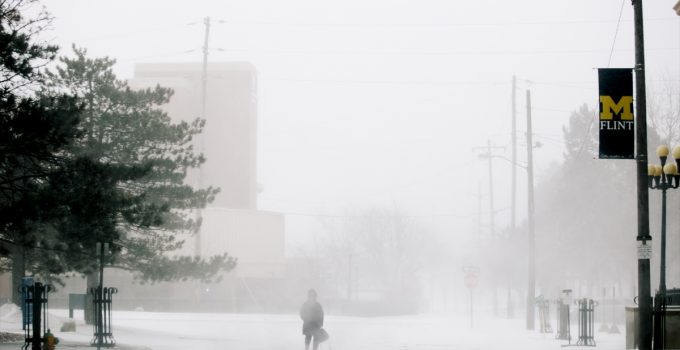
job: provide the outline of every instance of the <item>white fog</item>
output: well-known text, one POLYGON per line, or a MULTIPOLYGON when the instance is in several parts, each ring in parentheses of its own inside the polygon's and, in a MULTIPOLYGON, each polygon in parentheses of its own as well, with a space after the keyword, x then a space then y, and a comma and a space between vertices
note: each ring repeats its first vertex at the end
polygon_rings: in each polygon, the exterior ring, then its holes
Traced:
MULTIPOLYGON (((42 6, 51 18, 48 25, 32 33, 34 41, 59 46, 55 57, 36 68, 50 73, 32 82, 34 91, 75 95, 79 119, 72 143, 53 148, 55 157, 94 159, 111 168, 132 164, 115 184, 125 208, 93 219, 73 208, 105 192, 64 191, 48 197, 45 207, 68 208, 55 212, 16 198, 6 185, 19 163, 1 159, 0 182, 0 231, 0 350, 20 348, 25 342, 18 284, 23 276, 50 285, 45 324, 60 341, 56 348, 97 346, 89 290, 98 285, 100 258, 105 260, 102 284, 119 290, 112 296, 109 337, 120 349, 330 349, 338 350, 549 349, 572 345, 617 349, 648 348, 646 332, 636 337, 640 280, 652 297, 661 289, 668 301, 663 342, 655 334, 654 347, 680 348, 680 202, 678 169, 650 170, 648 191, 651 256, 641 251, 636 163, 635 159, 601 159, 601 122, 598 68, 625 68, 636 79, 635 12, 630 0, 515 1, 371 0, 236 0, 222 1, 136 0, 0 0, 0 24, 9 23, 6 7, 19 2, 23 17, 39 16, 42 6), (652 178, 670 183, 664 200, 652 178), (317 345, 321 327, 330 337, 317 345), (114 61, 86 65, 105 56, 114 61)), ((669 165, 680 139, 680 19, 672 0, 645 0, 643 9, 648 164, 660 164, 656 146, 666 145, 669 165)), ((612 100, 612 109, 622 121, 629 108, 612 100)), ((633 103, 639 104, 638 85, 630 84, 633 103)), ((1 94, 14 93, 4 85, 14 77, 0 83, 1 94)), ((96 182, 75 177, 82 188, 96 182)))

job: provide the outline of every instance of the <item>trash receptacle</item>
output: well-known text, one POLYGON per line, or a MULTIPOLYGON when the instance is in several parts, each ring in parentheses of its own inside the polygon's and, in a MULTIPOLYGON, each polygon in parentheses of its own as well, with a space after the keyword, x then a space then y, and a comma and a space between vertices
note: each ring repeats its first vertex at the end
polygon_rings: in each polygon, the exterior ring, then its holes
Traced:
POLYGON ((637 349, 639 340, 638 321, 638 307, 634 306, 626 306, 625 309, 626 331, 626 349, 637 349))
POLYGON ((672 305, 674 306, 668 306, 666 310, 665 325, 665 347, 668 349, 680 349, 680 307, 672 305))

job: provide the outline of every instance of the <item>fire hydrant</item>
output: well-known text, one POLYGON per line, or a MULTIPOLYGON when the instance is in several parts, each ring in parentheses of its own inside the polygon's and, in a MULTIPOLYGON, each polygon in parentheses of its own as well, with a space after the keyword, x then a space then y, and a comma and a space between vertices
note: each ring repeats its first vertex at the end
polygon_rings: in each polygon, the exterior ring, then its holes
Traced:
POLYGON ((54 350, 56 349, 56 345, 59 343, 59 339, 52 334, 49 328, 45 334, 45 344, 44 349, 47 350, 54 350))

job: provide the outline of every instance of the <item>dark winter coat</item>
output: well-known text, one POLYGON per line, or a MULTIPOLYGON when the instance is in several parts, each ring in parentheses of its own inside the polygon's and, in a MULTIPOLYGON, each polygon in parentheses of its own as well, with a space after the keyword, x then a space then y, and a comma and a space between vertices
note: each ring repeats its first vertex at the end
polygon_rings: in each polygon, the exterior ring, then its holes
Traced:
POLYGON ((316 301, 311 301, 307 300, 302 306, 300 312, 300 316, 303 321, 303 325, 302 332, 305 335, 315 335, 318 330, 323 326, 324 317, 324 313, 322 308, 320 304, 316 301))

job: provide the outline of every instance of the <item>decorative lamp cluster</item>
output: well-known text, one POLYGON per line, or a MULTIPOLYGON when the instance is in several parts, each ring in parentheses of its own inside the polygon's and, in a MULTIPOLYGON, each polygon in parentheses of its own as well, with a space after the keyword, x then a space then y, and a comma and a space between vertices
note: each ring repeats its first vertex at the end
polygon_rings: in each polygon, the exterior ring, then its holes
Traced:
POLYGON ((680 146, 675 146, 671 153, 666 145, 662 145, 657 148, 656 152, 660 159, 661 165, 653 164, 648 165, 648 171, 649 181, 648 179, 649 188, 653 189, 672 188, 678 188, 680 185, 680 174, 678 170, 680 167, 680 146), (666 162, 668 157, 670 152, 675 162, 666 162))

